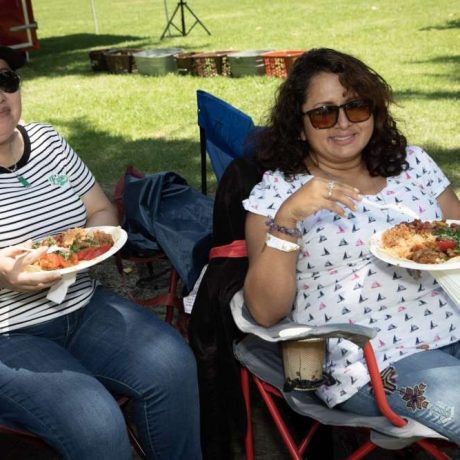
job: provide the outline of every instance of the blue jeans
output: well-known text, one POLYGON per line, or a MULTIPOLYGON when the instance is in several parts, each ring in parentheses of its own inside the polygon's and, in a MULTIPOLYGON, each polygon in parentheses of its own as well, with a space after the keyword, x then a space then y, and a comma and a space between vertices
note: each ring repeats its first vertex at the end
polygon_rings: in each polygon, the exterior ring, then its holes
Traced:
MULTIPOLYGON (((412 418, 429 427, 460 445, 460 394, 458 388, 460 381, 460 341, 451 345, 436 349, 420 352, 401 359, 385 370, 382 375, 388 401, 393 410, 400 415, 412 418)), ((369 385, 365 385, 357 394, 338 406, 342 409, 357 414, 373 416, 380 414, 369 385)))
POLYGON ((6 334, 0 335, 0 415, 2 419, 24 427, 40 436, 66 459, 85 460, 119 460, 132 459, 132 453, 123 416, 112 394, 127 395, 133 399, 133 416, 141 442, 150 459, 177 460, 195 460, 201 458, 199 423, 198 389, 194 356, 182 337, 171 327, 149 311, 99 287, 89 304, 85 308, 50 321, 6 334))

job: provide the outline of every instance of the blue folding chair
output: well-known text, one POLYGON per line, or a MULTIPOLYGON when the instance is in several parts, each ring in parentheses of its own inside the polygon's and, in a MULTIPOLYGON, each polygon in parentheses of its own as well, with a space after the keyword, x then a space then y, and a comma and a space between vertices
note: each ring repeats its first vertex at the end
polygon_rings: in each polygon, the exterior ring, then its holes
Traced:
POLYGON ((201 177, 202 193, 207 194, 206 156, 209 156, 212 168, 218 181, 219 181, 224 171, 230 162, 235 158, 241 157, 245 154, 247 137, 256 128, 251 117, 224 101, 202 90, 197 90, 198 122, 200 129, 201 177))

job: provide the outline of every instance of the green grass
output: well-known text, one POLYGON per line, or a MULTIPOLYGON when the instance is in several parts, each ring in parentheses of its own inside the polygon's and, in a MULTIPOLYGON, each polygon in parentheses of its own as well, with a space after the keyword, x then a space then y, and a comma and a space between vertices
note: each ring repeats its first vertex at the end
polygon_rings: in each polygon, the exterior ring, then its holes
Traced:
MULTIPOLYGON (((240 79, 187 77, 172 75, 155 77, 136 74, 120 75, 93 72, 89 65, 88 52, 96 48, 125 46, 147 48, 181 47, 185 50, 305 49, 322 46, 332 47, 356 55, 382 74, 393 87, 398 101, 394 113, 410 143, 422 146, 436 159, 458 189, 460 189, 460 132, 459 128, 460 58, 458 51, 460 20, 457 1, 451 0, 336 0, 332 1, 268 0, 191 0, 188 4, 211 32, 209 37, 198 24, 187 37, 169 37, 159 40, 166 23, 162 2, 150 0, 95 0, 100 31, 96 35, 89 2, 73 0, 39 0, 34 3, 34 14, 39 26, 40 50, 32 52, 30 65, 23 70, 23 116, 26 121, 44 121, 54 125, 88 164, 103 185, 110 187, 130 162, 145 171, 174 170, 197 187, 199 183, 199 148, 196 118, 196 89, 204 89, 229 102, 252 116, 256 123, 263 123, 280 80, 267 77, 249 77, 240 79)), ((186 15, 186 26, 192 25, 192 16, 186 15)), ((168 1, 170 15, 176 2, 168 1)))

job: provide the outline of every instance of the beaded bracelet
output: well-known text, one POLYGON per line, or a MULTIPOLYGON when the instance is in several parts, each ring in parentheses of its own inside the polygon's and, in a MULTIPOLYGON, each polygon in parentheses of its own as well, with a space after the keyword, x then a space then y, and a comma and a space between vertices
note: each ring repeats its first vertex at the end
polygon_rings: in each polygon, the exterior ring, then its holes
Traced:
POLYGON ((280 225, 276 224, 273 218, 269 217, 268 218, 265 223, 268 228, 269 232, 274 230, 279 232, 290 236, 299 238, 302 236, 301 231, 297 228, 290 228, 280 225))

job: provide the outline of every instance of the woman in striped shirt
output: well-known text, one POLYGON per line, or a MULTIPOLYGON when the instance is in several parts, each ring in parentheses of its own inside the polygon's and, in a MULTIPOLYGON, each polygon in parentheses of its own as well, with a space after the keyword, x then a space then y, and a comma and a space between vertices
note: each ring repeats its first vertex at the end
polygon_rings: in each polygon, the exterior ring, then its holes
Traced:
POLYGON ((63 303, 57 304, 47 299, 47 289, 61 278, 54 272, 29 273, 22 270, 37 258, 41 251, 24 251, 14 246, 71 228, 118 224, 115 210, 87 167, 62 137, 49 125, 34 123, 20 125, 21 101, 17 68, 24 64, 24 57, 10 48, 0 46, 0 216, 0 313, 0 421, 23 427, 39 435, 66 459, 130 459, 132 455, 123 416, 112 394, 122 394, 133 398, 134 417, 142 444, 150 459, 200 459, 198 396, 194 358, 188 347, 176 331, 147 310, 137 306, 98 285, 85 271, 79 272, 75 283, 70 286, 63 303))

